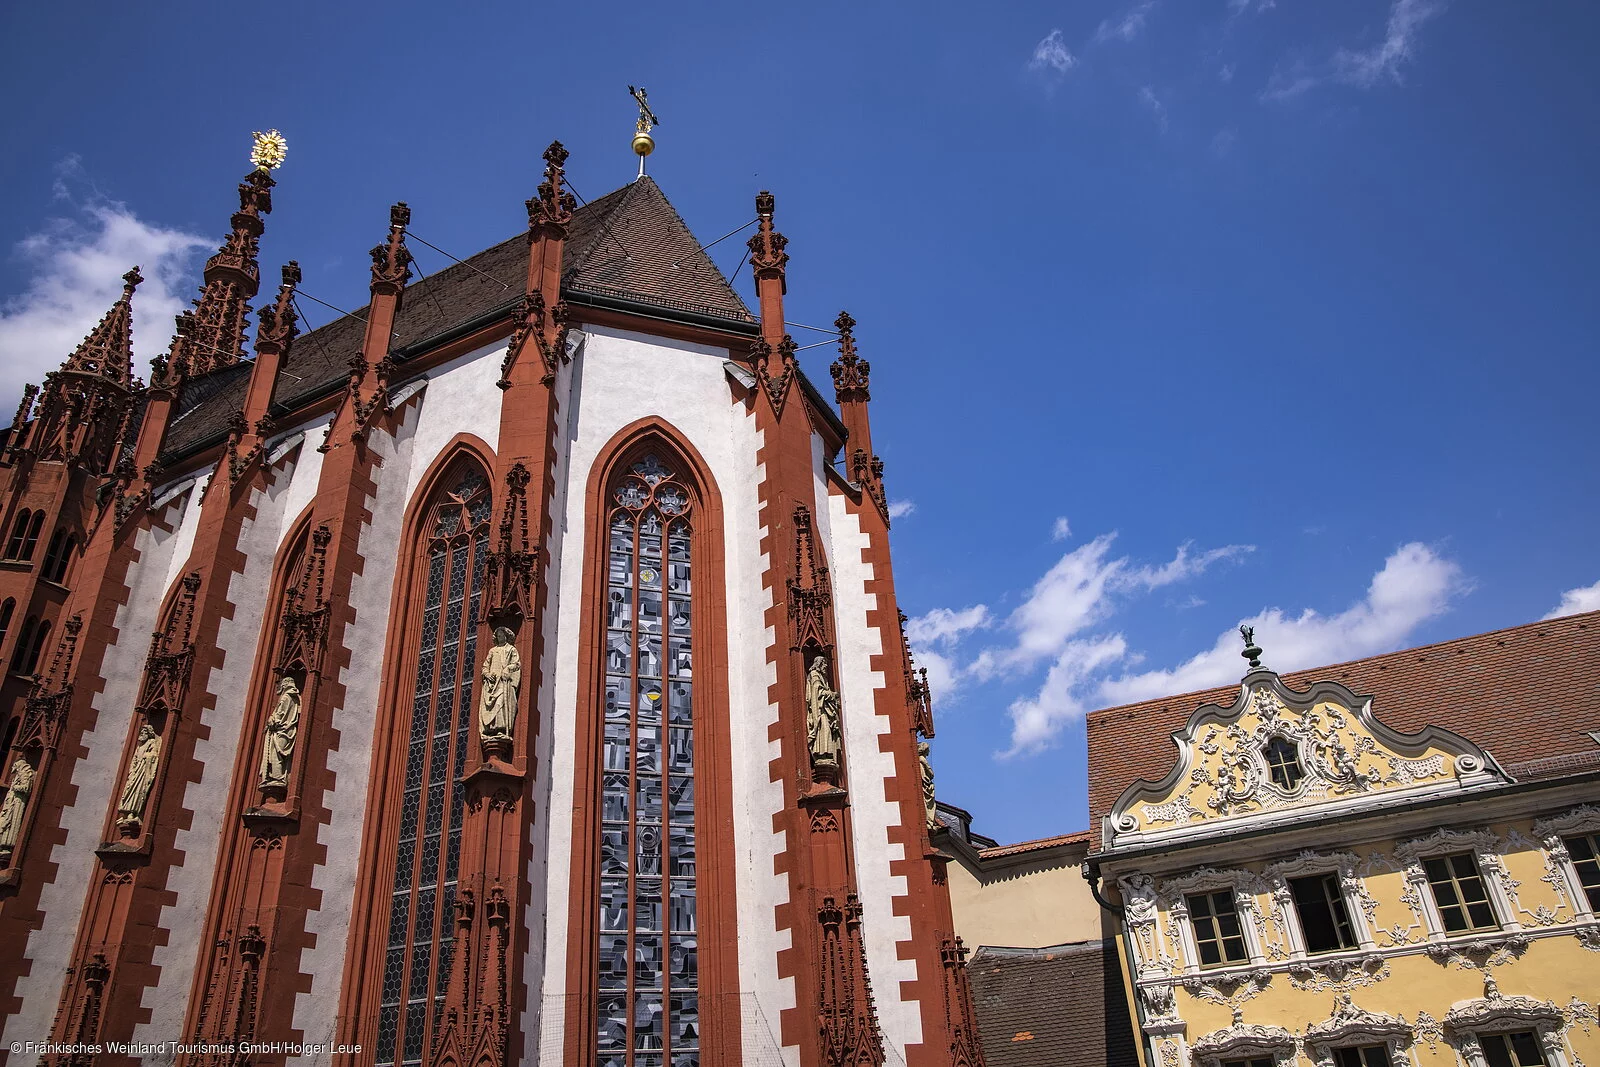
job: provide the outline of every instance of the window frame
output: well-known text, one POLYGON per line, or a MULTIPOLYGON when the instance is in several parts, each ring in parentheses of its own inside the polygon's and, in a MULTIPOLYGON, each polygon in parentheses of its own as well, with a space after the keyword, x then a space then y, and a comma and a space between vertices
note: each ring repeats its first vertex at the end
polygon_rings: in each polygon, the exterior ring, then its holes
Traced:
POLYGON ((1532 827, 1534 836, 1542 842, 1547 855, 1547 866, 1564 887, 1576 924, 1593 924, 1600 920, 1600 912, 1589 900, 1580 875, 1568 848, 1566 839, 1573 836, 1600 837, 1600 806, 1580 805, 1556 816, 1536 821, 1532 827))
POLYGON ((1553 1003, 1526 996, 1495 995, 1457 1004, 1442 1020, 1446 1037, 1468 1067, 1491 1067, 1481 1044, 1484 1037, 1529 1031, 1533 1033, 1546 1067, 1571 1067, 1564 1034, 1567 1021, 1563 1011, 1553 1003))
POLYGON ((1395 855, 1402 863, 1409 890, 1418 898, 1429 942, 1438 943, 1453 940, 1469 940, 1515 933, 1522 928, 1505 884, 1507 875, 1500 853, 1500 840, 1493 832, 1486 830, 1457 830, 1442 828, 1427 836, 1402 842, 1395 848, 1395 855), (1452 931, 1446 929, 1424 863, 1426 859, 1470 851, 1477 867, 1497 927, 1452 931))
POLYGON ((1229 969, 1263 966, 1267 963, 1263 942, 1260 911, 1256 899, 1263 889, 1259 875, 1240 869, 1221 870, 1203 869, 1189 875, 1162 882, 1158 895, 1163 907, 1176 921, 1183 958, 1183 970, 1186 975, 1210 974, 1229 969), (1210 894, 1231 889, 1247 954, 1246 960, 1215 965, 1202 964, 1187 897, 1192 894, 1210 894))
POLYGON ((1378 951, 1369 917, 1376 910, 1376 902, 1367 889, 1364 878, 1357 873, 1359 858, 1351 852, 1321 853, 1307 849, 1292 858, 1269 864, 1263 872, 1271 888, 1271 895, 1277 919, 1289 942, 1290 956, 1292 960, 1319 960, 1345 953, 1365 954, 1378 951), (1351 947, 1327 950, 1309 951, 1297 903, 1290 882, 1301 878, 1331 876, 1335 877, 1346 918, 1355 942, 1351 947))
POLYGON ((1445 853, 1423 857, 1422 861, 1435 908, 1439 911, 1441 923, 1449 935, 1476 935, 1499 931, 1501 929, 1489 896, 1486 877, 1475 851, 1462 851, 1445 853), (1436 864, 1444 866, 1444 882, 1448 882, 1457 899, 1454 904, 1441 904, 1438 892, 1442 883, 1430 866, 1436 864), (1483 896, 1480 900, 1468 900, 1463 892, 1467 879, 1475 879, 1483 896), (1472 905, 1482 903, 1491 913, 1487 924, 1478 923, 1472 913, 1472 905), (1466 924, 1465 928, 1451 930, 1446 912, 1452 910, 1458 913, 1466 924), (1463 859, 1471 865, 1470 875, 1463 875, 1457 869, 1457 861, 1463 859))

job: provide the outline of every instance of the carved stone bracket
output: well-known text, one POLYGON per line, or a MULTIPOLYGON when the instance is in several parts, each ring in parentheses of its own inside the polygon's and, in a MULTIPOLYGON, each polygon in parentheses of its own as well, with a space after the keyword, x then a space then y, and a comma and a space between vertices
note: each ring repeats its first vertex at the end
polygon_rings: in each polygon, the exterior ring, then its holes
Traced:
POLYGON ((496 384, 502 390, 511 388, 510 374, 527 343, 534 343, 544 368, 541 383, 547 385, 553 383, 558 367, 567 359, 567 339, 570 328, 568 322, 569 311, 565 301, 559 301, 548 309, 542 293, 535 291, 525 295, 520 306, 517 324, 510 339, 502 362, 501 377, 496 384))
POLYGON ((751 356, 753 372, 767 394, 776 413, 781 414, 791 388, 798 374, 798 364, 795 353, 797 347, 791 336, 785 334, 778 344, 776 350, 764 339, 758 338, 751 343, 751 356), (772 365, 776 357, 778 367, 775 374, 772 365))

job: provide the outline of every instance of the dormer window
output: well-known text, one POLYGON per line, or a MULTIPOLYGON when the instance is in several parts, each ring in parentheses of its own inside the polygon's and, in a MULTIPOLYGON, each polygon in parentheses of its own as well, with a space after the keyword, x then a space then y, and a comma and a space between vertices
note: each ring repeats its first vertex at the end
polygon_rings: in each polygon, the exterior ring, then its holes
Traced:
POLYGON ((1263 755, 1267 764, 1272 782, 1283 791, 1292 792, 1305 777, 1305 772, 1300 762, 1296 746, 1283 737, 1272 737, 1263 750, 1263 755))

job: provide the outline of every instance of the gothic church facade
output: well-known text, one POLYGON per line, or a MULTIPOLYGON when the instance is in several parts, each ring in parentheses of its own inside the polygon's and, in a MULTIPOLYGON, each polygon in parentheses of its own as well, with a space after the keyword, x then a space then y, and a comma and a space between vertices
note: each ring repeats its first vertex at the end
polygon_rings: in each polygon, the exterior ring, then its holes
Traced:
POLYGON ((869 422, 869 371, 841 314, 831 405, 801 373, 784 322, 787 252, 766 193, 750 249, 759 307, 747 309, 648 177, 579 208, 565 186, 560 145, 551 145, 525 233, 413 284, 403 203, 373 255, 369 306, 301 336, 292 261, 248 328, 273 180, 266 166, 246 176, 228 234, 147 386, 135 378, 130 343, 135 271, 118 303, 65 364, 25 397, 0 446, 0 643, 5 762, 0 769, 0 1044, 50 1042, 7 1063, 138 1062, 118 1045, 168 1043, 179 1063, 698 1065, 980 1064, 942 853, 930 842, 932 715, 900 630, 888 541, 888 512, 869 422), (328 1045, 310 1056, 239 1051, 271 1041, 328 1045))

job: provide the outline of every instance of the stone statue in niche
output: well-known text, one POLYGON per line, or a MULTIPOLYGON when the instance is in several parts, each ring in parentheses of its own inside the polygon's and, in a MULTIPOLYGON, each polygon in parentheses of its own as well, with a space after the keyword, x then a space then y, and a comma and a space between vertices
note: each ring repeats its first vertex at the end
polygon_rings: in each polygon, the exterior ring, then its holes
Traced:
POLYGON ((819 653, 812 661, 808 673, 805 691, 808 738, 811 762, 814 768, 837 768, 839 762, 840 742, 840 698, 830 683, 827 675, 828 659, 819 653))
POLYGON ((921 786, 927 826, 931 829, 936 828, 940 825, 937 813, 934 782, 934 774, 930 760, 930 744, 921 740, 918 744, 919 761, 921 774, 921 786))
POLYGON ((143 815, 147 800, 155 781, 161 753, 162 740, 147 721, 140 727, 136 747, 130 760, 117 811, 119 827, 130 832, 135 832, 143 815))
POLYGON ((278 682, 276 706, 266 722, 259 785, 264 789, 286 789, 300 721, 301 701, 300 691, 293 677, 285 676, 278 682))
POLYGON ((514 633, 507 627, 501 626, 493 631, 493 645, 483 663, 479 710, 480 732, 486 755, 504 756, 509 753, 515 723, 522 670, 520 656, 513 643, 514 633))
POLYGON ((35 782, 35 769, 24 756, 18 755, 12 765, 8 783, 8 792, 0 808, 0 865, 4 865, 14 851, 19 837, 24 813, 35 782))

